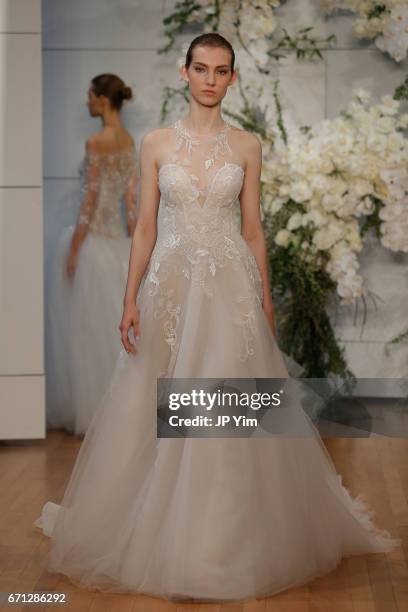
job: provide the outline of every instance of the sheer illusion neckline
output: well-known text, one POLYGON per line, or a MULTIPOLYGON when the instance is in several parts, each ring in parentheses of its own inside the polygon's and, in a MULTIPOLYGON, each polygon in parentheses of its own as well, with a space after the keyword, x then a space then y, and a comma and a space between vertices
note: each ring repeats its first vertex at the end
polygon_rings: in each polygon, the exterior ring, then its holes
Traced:
POLYGON ((178 119, 174 125, 174 126, 179 133, 182 134, 190 140, 193 141, 210 140, 217 139, 223 136, 231 127, 228 122, 224 122, 224 124, 222 128, 213 133, 209 133, 199 134, 193 133, 190 129, 186 127, 181 119, 178 119))
POLYGON ((184 147, 190 156, 197 147, 206 147, 209 143, 210 149, 207 153, 205 161, 205 169, 207 170, 213 166, 218 158, 223 155, 232 153, 228 140, 228 133, 230 126, 226 121, 223 128, 215 134, 210 134, 208 138, 200 138, 193 135, 190 132, 183 124, 181 118, 174 123, 175 135, 175 140, 176 150, 179 151, 184 147))

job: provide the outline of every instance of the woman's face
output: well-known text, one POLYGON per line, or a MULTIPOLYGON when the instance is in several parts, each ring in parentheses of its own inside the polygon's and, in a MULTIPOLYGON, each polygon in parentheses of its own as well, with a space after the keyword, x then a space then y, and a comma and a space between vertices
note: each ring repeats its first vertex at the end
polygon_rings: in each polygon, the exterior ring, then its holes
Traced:
POLYGON ((219 47, 198 46, 193 49, 193 58, 189 68, 183 66, 181 70, 182 77, 189 82, 189 88, 192 96, 202 105, 211 107, 219 104, 226 94, 229 86, 235 82, 236 78, 236 72, 231 72, 231 54, 227 49, 219 47))
POLYGON ((88 90, 88 97, 87 104, 89 112, 92 117, 101 116, 103 113, 104 108, 103 101, 103 96, 96 96, 93 89, 92 84, 91 84, 88 90))

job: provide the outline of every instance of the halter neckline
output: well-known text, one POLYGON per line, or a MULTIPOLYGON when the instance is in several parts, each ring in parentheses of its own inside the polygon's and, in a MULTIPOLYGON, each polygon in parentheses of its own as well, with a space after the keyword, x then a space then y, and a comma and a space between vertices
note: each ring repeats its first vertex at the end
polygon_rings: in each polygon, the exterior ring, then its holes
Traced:
POLYGON ((192 135, 188 129, 182 124, 181 119, 178 119, 174 125, 175 131, 175 140, 176 150, 178 151, 185 147, 190 156, 196 148, 210 145, 210 151, 207 152, 205 162, 204 162, 206 171, 207 170, 212 167, 217 159, 222 155, 226 153, 231 154, 231 149, 228 140, 227 133, 230 127, 226 121, 222 130, 218 131, 216 134, 212 134, 207 138, 202 138, 192 135))
POLYGON ((200 134, 194 134, 183 124, 181 119, 178 119, 174 125, 175 128, 183 132, 191 140, 202 139, 200 138, 209 139, 218 138, 225 133, 230 129, 230 125, 225 120, 223 128, 214 133, 206 134, 198 135, 200 134))

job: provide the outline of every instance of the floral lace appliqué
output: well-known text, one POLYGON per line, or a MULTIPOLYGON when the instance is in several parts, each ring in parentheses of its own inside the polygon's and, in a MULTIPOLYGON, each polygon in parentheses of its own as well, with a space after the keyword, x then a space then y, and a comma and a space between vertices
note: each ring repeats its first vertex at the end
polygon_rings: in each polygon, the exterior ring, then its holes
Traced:
MULTIPOLYGON (((227 134, 230 128, 229 124, 225 123, 224 129, 214 136, 214 144, 205 162, 205 167, 207 171, 211 166, 213 166, 216 160, 218 160, 221 155, 225 155, 227 153, 231 154, 232 152, 228 141, 227 134)), ((179 120, 175 123, 176 141, 176 151, 180 150, 184 145, 189 153, 192 153, 194 147, 199 146, 201 143, 200 139, 191 135, 189 131, 182 125, 181 120, 179 120)))
POLYGON ((223 155, 232 153, 227 136, 230 127, 225 128, 211 142, 205 141, 204 154, 194 157, 201 144, 200 139, 191 135, 178 121, 175 125, 175 148, 177 152, 171 162, 162 164, 159 170, 159 185, 161 196, 157 221, 158 229, 157 238, 146 273, 145 284, 147 294, 152 300, 152 310, 154 319, 161 322, 163 340, 170 349, 170 357, 167 370, 160 375, 170 377, 180 345, 182 319, 187 302, 189 308, 201 308, 203 300, 230 299, 230 322, 241 332, 236 335, 238 350, 234 356, 243 363, 255 354, 257 326, 256 319, 259 314, 263 297, 262 281, 254 255, 240 233, 239 196, 246 173, 239 163, 229 162, 218 164, 223 155), (205 164, 205 170, 214 169, 206 184, 206 196, 203 204, 198 203, 198 175, 205 176, 199 164, 205 164), (193 162, 190 166, 191 172, 186 170, 187 161, 178 155, 182 150, 190 156, 193 162), (230 282, 232 294, 228 295, 227 287, 230 282), (194 299, 200 301, 195 307, 194 299))
MULTIPOLYGON (((87 224, 92 232, 112 238, 124 237, 124 228, 120 212, 120 202, 135 169, 135 154, 134 147, 125 150, 109 154, 87 154, 80 166, 81 196, 81 202, 77 220, 78 224, 87 224)), ((135 214, 134 209, 126 212, 131 219, 135 214)))

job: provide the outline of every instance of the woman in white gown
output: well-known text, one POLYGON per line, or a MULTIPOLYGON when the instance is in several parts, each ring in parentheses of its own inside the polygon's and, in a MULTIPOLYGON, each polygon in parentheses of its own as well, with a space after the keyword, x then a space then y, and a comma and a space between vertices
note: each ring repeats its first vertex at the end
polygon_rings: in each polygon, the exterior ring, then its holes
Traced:
POLYGON ((285 419, 301 426, 306 434, 299 437, 174 438, 156 437, 156 378, 288 378, 288 372, 275 338, 264 238, 259 214, 260 142, 254 135, 223 122, 220 112, 221 101, 234 78, 232 47, 216 33, 199 36, 191 44, 182 73, 190 88, 190 113, 173 125, 146 133, 141 146, 140 210, 132 246, 121 327, 123 347, 108 389, 84 439, 61 505, 47 502, 35 524, 53 539, 48 570, 65 574, 77 585, 101 591, 147 593, 170 599, 241 600, 274 594, 334 569, 345 555, 392 551, 400 541, 374 525, 371 512, 361 498, 353 499, 341 480, 312 422, 295 400, 286 405, 285 419), (241 230, 235 215, 240 202, 241 230))
POLYGON ((47 425, 51 428, 62 427, 75 434, 84 434, 95 411, 99 405, 113 371, 121 346, 117 333, 117 322, 122 312, 122 296, 125 289, 131 241, 136 219, 136 201, 135 194, 136 172, 134 140, 121 123, 120 112, 123 102, 132 97, 132 90, 117 76, 109 73, 96 76, 91 82, 88 92, 88 106, 91 116, 100 117, 103 123, 102 130, 90 137, 86 144, 86 155, 82 165, 81 202, 76 226, 67 227, 60 239, 53 264, 50 301, 47 310, 46 376, 47 384, 47 425), (123 195, 125 203, 125 224, 122 219, 120 206, 123 195))

